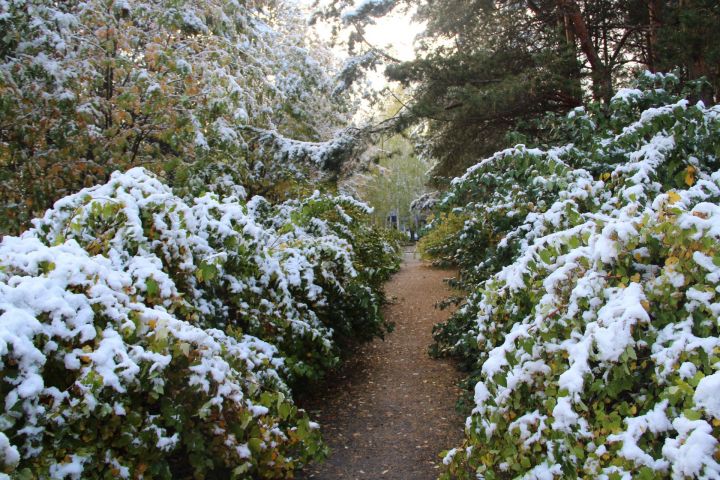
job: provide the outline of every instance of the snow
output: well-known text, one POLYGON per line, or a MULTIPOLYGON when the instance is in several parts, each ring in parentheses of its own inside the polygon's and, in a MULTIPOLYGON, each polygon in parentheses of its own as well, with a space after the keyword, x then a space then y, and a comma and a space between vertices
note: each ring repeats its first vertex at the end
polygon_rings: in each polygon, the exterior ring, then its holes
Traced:
MULTIPOLYGON (((292 220, 305 204, 295 200, 266 211, 258 197, 246 204, 209 193, 188 204, 144 169, 135 168, 123 173, 114 173, 107 184, 92 187, 62 199, 20 237, 5 236, 0 243, 0 366, 13 365, 18 374, 5 380, 4 414, 21 411, 19 443, 0 433, 0 451, 9 465, 38 454, 47 432, 47 420, 70 408, 75 422, 101 408, 124 417, 133 409, 123 399, 149 383, 162 395, 165 377, 179 355, 193 359, 183 377, 186 387, 207 399, 203 409, 243 408, 259 419, 274 413, 257 399, 264 389, 288 393, 283 380, 290 375, 277 347, 247 333, 231 336, 210 326, 208 319, 229 321, 230 309, 215 299, 214 289, 225 288, 242 293, 238 306, 251 324, 270 326, 291 342, 302 336, 308 350, 319 356, 333 351, 333 333, 302 300, 310 299, 319 305, 327 305, 326 287, 342 291, 344 282, 356 276, 350 243, 332 232, 354 222, 345 208, 366 212, 368 207, 348 197, 328 197, 317 192, 304 202, 326 202, 340 215, 337 224, 315 218, 304 228, 292 220), (49 363, 64 365, 72 382, 84 387, 62 392, 44 383, 44 369, 49 363), (241 276, 231 265, 243 264, 251 272, 241 276), (212 266, 212 281, 197 276, 212 266), (100 253, 92 250, 102 237, 100 253), (231 239, 238 249, 225 248, 231 239)), ((143 421, 155 433, 154 448, 170 451, 182 441, 177 433, 170 433, 150 414, 143 421)), ((77 456, 51 467, 56 478, 81 478, 86 457, 77 456)), ((243 458, 247 452, 240 445, 232 447, 243 458)), ((118 461, 123 472, 123 460, 112 456, 107 461, 118 461)))
POLYGON ((633 462, 638 465, 644 465, 656 471, 666 471, 669 466, 669 461, 664 459, 655 459, 638 446, 638 443, 645 432, 650 432, 654 434, 662 433, 670 430, 672 426, 666 415, 666 410, 668 405, 668 401, 662 401, 646 414, 624 420, 627 430, 619 434, 608 435, 608 442, 622 442, 622 447, 619 452, 619 455, 633 462))
POLYGON ((356 5, 355 3, 354 8, 345 10, 341 15, 342 19, 347 22, 351 22, 363 14, 371 11, 375 9, 382 8, 388 6, 394 6, 394 2, 387 0, 360 0, 356 5))
MULTIPOLYGON (((715 109, 681 99, 630 114, 624 113, 662 93, 658 90, 621 89, 610 104, 628 118, 613 131, 596 133, 589 144, 539 149, 518 145, 483 160, 452 181, 450 191, 439 203, 439 209, 467 217, 463 227, 448 244, 460 247, 447 258, 462 261, 463 279, 471 291, 465 305, 458 310, 452 327, 463 332, 446 331, 457 343, 441 345, 465 358, 475 372, 474 407, 467 421, 468 445, 475 447, 475 458, 450 461, 455 469, 482 464, 493 445, 523 449, 538 442, 549 460, 534 464, 516 475, 524 479, 547 475, 555 456, 592 478, 634 478, 643 467, 672 478, 719 478, 715 429, 720 410, 717 321, 720 316, 720 271, 717 248, 720 236, 720 172, 712 171, 717 148, 718 115, 715 109), (521 164, 530 176, 521 187, 513 176, 497 173, 517 169, 521 164), (622 421, 622 427, 608 432, 599 432, 610 421, 622 421), (593 454, 581 458, 573 453, 578 446, 593 454), (675 179, 668 179, 669 172, 680 172, 675 179), (610 400, 605 407, 597 399, 610 400)), ((574 111, 567 125, 588 128, 589 113, 574 111)), ((509 460, 499 455, 492 469, 509 460)))
POLYGON ((208 29, 205 23, 198 17, 194 11, 190 10, 183 10, 182 17, 184 24, 194 30, 201 32, 206 32, 208 29))
POLYGON ((553 430, 571 433, 574 427, 578 425, 580 418, 573 408, 569 397, 561 397, 557 402, 552 412, 553 420, 552 426, 553 430))
POLYGON ((250 450, 246 443, 241 445, 237 446, 237 451, 236 449, 239 458, 251 458, 252 455, 250 450))
POLYGON ((720 372, 717 372, 701 379, 696 388, 693 398, 696 406, 702 408, 710 415, 715 418, 720 418, 720 372))
POLYGON ((158 440, 155 447, 161 450, 169 451, 173 450, 178 443, 180 439, 179 434, 175 433, 170 437, 158 436, 158 440))
POLYGON ((52 479, 62 479, 69 478, 73 480, 78 480, 82 478, 83 470, 83 465, 88 461, 87 457, 72 454, 68 456, 70 461, 65 463, 57 464, 51 466, 49 472, 52 479))
POLYGON ((457 453, 458 450, 455 448, 451 449, 450 449, 444 457, 442 461, 444 465, 449 465, 452 461, 452 460, 457 453))
POLYGON ((0 432, 0 461, 5 465, 11 466, 15 466, 20 460, 20 455, 17 448, 13 445, 10 442, 6 435, 2 432, 0 432))
POLYGON ((562 468, 559 464, 555 464, 541 463, 533 468, 523 476, 524 479, 531 480, 553 480, 558 477, 562 475, 562 468))
POLYGON ((127 0, 114 0, 113 3, 113 8, 120 10, 125 10, 129 11, 131 7, 127 0))
POLYGON ((641 303, 645 298, 640 285, 632 282, 628 287, 619 291, 612 289, 605 291, 609 301, 598 311, 597 327, 591 323, 588 327, 588 331, 593 330, 592 334, 594 338, 598 358, 604 362, 615 362, 626 349, 634 346, 631 329, 641 322, 649 322, 650 318, 641 303))
POLYGON ((275 130, 256 130, 260 142, 271 150, 267 153, 279 162, 302 164, 304 163, 331 170, 341 164, 343 157, 350 154, 358 133, 357 129, 351 129, 337 130, 329 141, 320 142, 302 141, 286 137, 275 130))
POLYGON ((720 466, 713 457, 719 441, 712 435, 712 427, 703 420, 693 421, 681 416, 674 419, 672 425, 679 435, 675 438, 668 438, 662 449, 662 454, 671 461, 673 477, 678 478, 696 477, 705 479, 720 478, 720 466))
POLYGON ((510 423, 508 429, 511 431, 515 429, 519 430, 520 436, 520 440, 523 442, 523 446, 529 448, 534 443, 542 441, 542 433, 546 427, 547 416, 542 414, 537 409, 520 417, 516 420, 510 423))
POLYGON ((635 88, 620 88, 616 93, 611 100, 613 102, 617 102, 630 103, 633 99, 638 98, 642 98, 644 95, 642 90, 635 88))

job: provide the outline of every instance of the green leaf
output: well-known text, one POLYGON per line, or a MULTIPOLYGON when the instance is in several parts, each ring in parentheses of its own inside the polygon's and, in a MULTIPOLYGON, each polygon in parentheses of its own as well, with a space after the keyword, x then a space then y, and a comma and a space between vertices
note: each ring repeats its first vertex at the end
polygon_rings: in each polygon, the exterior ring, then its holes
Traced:
POLYGON ((282 420, 287 420, 290 416, 292 413, 293 407, 288 403, 283 403, 279 406, 278 410, 278 414, 282 420))
POLYGON ((720 267, 720 254, 713 256, 713 258, 712 260, 714 265, 720 267))
POLYGON ((234 479, 237 478, 246 478, 246 477, 242 475, 246 473, 250 470, 251 464, 249 463, 245 463, 237 467, 232 470, 232 477, 230 477, 234 479))
POLYGON ((146 289, 148 296, 153 297, 157 296, 159 292, 159 286, 157 282, 154 278, 150 277, 149 276, 146 280, 146 289))
POLYGON ((548 250, 542 250, 538 253, 542 261, 546 264, 551 264, 552 259, 552 255, 550 251, 548 250))
POLYGON ((248 446, 251 451, 255 454, 261 453, 262 449, 262 440, 259 438, 252 438, 248 440, 248 446))
POLYGON ((647 467, 642 467, 644 468, 641 468, 637 476, 638 480, 653 480, 658 477, 656 477, 656 472, 653 470, 647 467))
POLYGON ((695 421, 696 420, 700 420, 702 417, 702 413, 694 410, 692 409, 684 409, 683 414, 687 419, 695 421))
POLYGON ((15 479, 20 480, 32 480, 36 478, 35 476, 29 468, 24 468, 21 470, 13 474, 15 479))

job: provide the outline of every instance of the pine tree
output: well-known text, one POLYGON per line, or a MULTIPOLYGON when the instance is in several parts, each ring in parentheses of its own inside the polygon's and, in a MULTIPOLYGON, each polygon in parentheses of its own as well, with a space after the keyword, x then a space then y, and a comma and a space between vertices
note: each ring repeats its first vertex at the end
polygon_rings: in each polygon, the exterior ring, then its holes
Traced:
MULTIPOLYGON (((443 0, 439 1, 398 1, 368 2, 371 6, 344 13, 343 18, 356 24, 360 30, 363 23, 399 4, 417 5, 419 19, 428 23, 425 37, 419 44, 419 60, 389 65, 387 76, 415 89, 415 98, 408 103, 399 128, 415 122, 427 122, 427 152, 439 160, 435 173, 444 177, 458 174, 477 159, 522 138, 537 137, 539 120, 547 113, 562 114, 593 98, 607 107, 617 88, 628 84, 637 70, 666 71, 679 69, 684 79, 691 80, 704 76, 710 81, 698 97, 710 103, 716 99, 720 75, 716 37, 720 23, 720 6, 709 0, 443 0), (519 132, 521 136, 508 136, 508 132, 519 132)), ((335 2, 335 11, 343 12, 341 2, 335 2)))

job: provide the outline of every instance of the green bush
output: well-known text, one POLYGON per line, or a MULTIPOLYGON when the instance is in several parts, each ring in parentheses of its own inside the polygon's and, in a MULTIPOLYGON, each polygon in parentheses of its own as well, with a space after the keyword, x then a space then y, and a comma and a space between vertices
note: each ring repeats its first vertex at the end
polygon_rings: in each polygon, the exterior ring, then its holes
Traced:
POLYGON ((643 74, 638 88, 621 90, 604 113, 597 104, 573 112, 557 125, 573 143, 558 147, 538 148, 514 147, 485 160, 456 180, 442 207, 469 216, 448 254, 457 258, 471 292, 465 305, 446 323, 436 328, 437 353, 459 356, 471 371, 469 383, 473 386, 474 407, 467 421, 465 444, 446 453, 444 478, 716 478, 719 474, 720 405, 716 399, 720 380, 720 249, 720 173, 718 169, 720 109, 691 103, 676 92, 674 76, 643 74))
POLYGON ((337 86, 327 49, 313 40, 303 14, 294 2, 247 3, 224 0, 117 0, 11 0, 0 2, 0 117, 3 121, 0 133, 0 234, 15 234, 23 230, 57 200, 82 188, 106 182, 112 172, 140 165, 162 174, 170 184, 187 189, 217 187, 230 177, 256 193, 272 194, 301 178, 306 183, 319 169, 337 167, 335 155, 347 145, 313 143, 325 140, 347 123, 348 95, 333 93, 337 86), (303 147, 314 150, 314 159, 303 147))
POLYGON ((328 289, 333 297, 326 302, 322 314, 337 335, 346 340, 368 340, 376 336, 381 336, 391 326, 385 322, 380 313, 379 307, 384 301, 382 286, 399 269, 400 259, 400 246, 390 231, 373 226, 370 216, 371 211, 367 206, 347 196, 335 197, 320 196, 316 194, 301 202, 297 209, 300 213, 296 218, 297 224, 316 235, 322 236, 330 233, 344 239, 351 245, 354 256, 354 267, 356 275, 341 288, 328 289), (317 219, 327 222, 328 229, 321 226, 317 219))
POLYGON ((456 258, 458 245, 458 233, 466 227, 466 222, 471 218, 454 211, 446 212, 441 212, 427 227, 423 235, 418 242, 417 249, 423 259, 439 259, 450 260, 456 258))
POLYGON ((289 386, 318 376, 337 363, 339 343, 348 337, 367 339, 385 330, 379 311, 381 283, 396 262, 396 251, 363 221, 363 205, 346 198, 315 195, 304 201, 273 206, 257 196, 248 202, 207 193, 187 204, 147 171, 138 168, 112 176, 110 182, 61 199, 21 237, 4 237, 0 247, 0 391, 5 406, 0 415, 0 471, 18 478, 135 478, 283 478, 307 462, 325 455, 317 426, 294 406, 289 386), (367 245, 375 246, 375 259, 355 253, 367 245))

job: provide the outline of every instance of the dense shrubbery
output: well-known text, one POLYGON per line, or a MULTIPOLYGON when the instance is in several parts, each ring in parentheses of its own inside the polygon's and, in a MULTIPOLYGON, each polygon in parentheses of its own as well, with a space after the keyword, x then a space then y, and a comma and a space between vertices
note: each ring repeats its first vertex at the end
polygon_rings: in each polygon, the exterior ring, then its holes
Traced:
POLYGON ((432 242, 433 253, 460 264, 469 294, 466 305, 436 331, 436 353, 459 356, 471 371, 470 382, 474 387, 474 407, 466 425, 466 442, 446 455, 447 477, 460 478, 676 478, 718 478, 720 474, 720 323, 720 159, 720 108, 691 103, 677 92, 675 77, 645 74, 639 78, 639 88, 620 90, 606 111, 594 104, 553 121, 554 132, 572 142, 560 147, 527 148, 521 145, 495 154, 455 180, 441 207, 448 214, 439 221, 447 233, 432 242), (447 227, 451 218, 464 218, 463 224, 447 227))
POLYGON ((305 16, 293 2, 278 1, 192 0, 8 0, 0 2, 0 201, 0 234, 17 234, 56 200, 82 188, 106 182, 111 172, 141 166, 164 174, 173 187, 185 187, 229 178, 255 192, 287 198, 289 184, 308 173, 335 166, 339 159, 332 156, 345 148, 339 131, 347 125, 348 97, 334 93, 338 83, 333 77, 334 61, 331 53, 311 38, 305 16), (329 145, 313 143, 336 137, 329 145))
POLYGON ((382 334, 386 326, 378 312, 381 284, 397 265, 397 253, 380 233, 365 224, 366 207, 348 198, 315 194, 306 199, 273 206, 257 196, 249 201, 208 193, 187 203, 142 168, 114 174, 109 182, 62 199, 20 237, 5 237, 0 246, 0 390, 4 405, 0 418, 0 471, 17 478, 187 478, 278 478, 324 452, 316 425, 294 406, 288 384, 317 377, 338 361, 338 341, 382 334))

